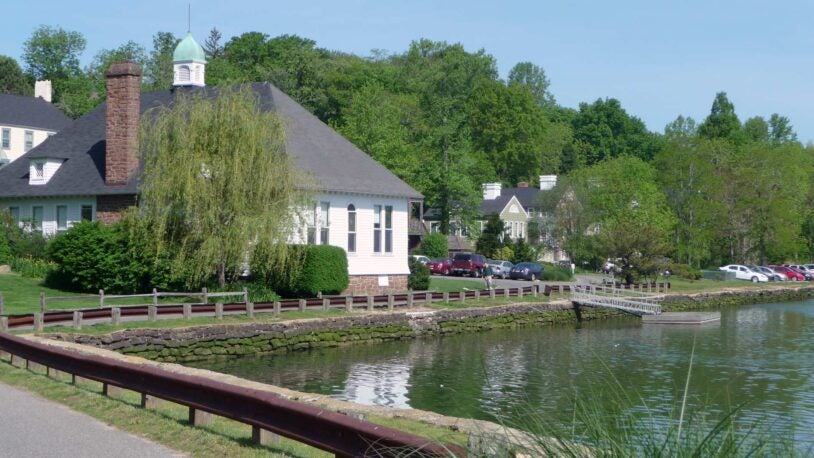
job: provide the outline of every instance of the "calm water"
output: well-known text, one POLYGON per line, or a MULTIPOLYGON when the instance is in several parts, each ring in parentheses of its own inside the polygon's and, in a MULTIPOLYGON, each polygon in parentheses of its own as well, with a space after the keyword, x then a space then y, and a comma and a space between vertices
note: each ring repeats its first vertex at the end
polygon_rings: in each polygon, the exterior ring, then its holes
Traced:
POLYGON ((270 357, 245 357, 196 364, 198 366, 301 391, 328 394, 336 398, 362 403, 430 410, 447 415, 492 420, 499 417, 511 421, 514 416, 530 407, 541 415, 567 425, 572 419, 575 397, 606 402, 615 396, 617 381, 635 400, 624 407, 627 412, 647 412, 658 420, 677 418, 694 340, 695 348, 688 407, 703 410, 712 417, 742 404, 740 424, 758 423, 794 439, 797 446, 814 442, 814 301, 789 303, 757 305, 723 311, 721 325, 676 327, 641 324, 638 319, 631 318, 569 326, 499 331, 332 349, 322 349, 270 357))

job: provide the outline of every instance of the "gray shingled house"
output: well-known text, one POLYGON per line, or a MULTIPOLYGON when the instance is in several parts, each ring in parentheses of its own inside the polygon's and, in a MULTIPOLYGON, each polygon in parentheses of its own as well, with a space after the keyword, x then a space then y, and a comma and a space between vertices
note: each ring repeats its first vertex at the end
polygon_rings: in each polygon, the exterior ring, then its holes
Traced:
POLYGON ((71 123, 70 119, 50 103, 51 98, 50 82, 42 81, 37 83, 34 97, 9 94, 0 94, 0 167, 5 165, 15 160, 44 141, 47 137, 54 134, 71 123))
MULTIPOLYGON (((123 209, 136 203, 140 173, 136 139, 140 114, 153 107, 170 104, 181 92, 203 91, 216 97, 216 91, 199 85, 204 76, 200 47, 189 34, 178 46, 175 55, 175 87, 171 90, 140 92, 140 69, 133 63, 114 64, 108 73, 108 98, 106 102, 27 153, 23 157, 0 170, 0 208, 8 208, 16 219, 47 235, 55 234, 84 219, 111 222, 118 219, 123 209)), ((349 290, 377 292, 405 290, 408 273, 408 223, 411 204, 422 200, 423 196, 271 84, 254 82, 252 88, 264 109, 273 110, 284 118, 286 129, 286 149, 299 168, 311 175, 318 188, 307 224, 291 238, 302 243, 330 244, 347 250, 351 279, 349 290)))

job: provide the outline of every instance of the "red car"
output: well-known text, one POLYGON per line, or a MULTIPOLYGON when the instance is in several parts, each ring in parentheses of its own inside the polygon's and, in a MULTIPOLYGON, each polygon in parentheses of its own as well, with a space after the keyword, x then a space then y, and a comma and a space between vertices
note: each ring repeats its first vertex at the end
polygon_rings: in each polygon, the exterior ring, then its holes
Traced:
POLYGON ((805 275, 788 267, 782 266, 769 265, 771 266, 767 266, 776 272, 786 275, 789 281, 806 281, 805 275))
POLYGON ((452 267, 452 258, 436 258, 425 264, 430 270, 431 274, 448 275, 451 273, 452 267))

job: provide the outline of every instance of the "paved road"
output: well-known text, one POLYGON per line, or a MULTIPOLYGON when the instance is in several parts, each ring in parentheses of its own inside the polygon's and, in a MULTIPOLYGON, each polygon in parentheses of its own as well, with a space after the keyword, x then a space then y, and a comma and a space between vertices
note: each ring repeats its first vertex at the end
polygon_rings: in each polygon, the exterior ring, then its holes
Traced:
POLYGON ((66 407, 35 395, 4 384, 0 385, 0 457, 81 457, 85 458, 102 457, 128 458, 169 457, 178 457, 184 455, 130 434, 118 430, 84 414, 72 411, 66 407))

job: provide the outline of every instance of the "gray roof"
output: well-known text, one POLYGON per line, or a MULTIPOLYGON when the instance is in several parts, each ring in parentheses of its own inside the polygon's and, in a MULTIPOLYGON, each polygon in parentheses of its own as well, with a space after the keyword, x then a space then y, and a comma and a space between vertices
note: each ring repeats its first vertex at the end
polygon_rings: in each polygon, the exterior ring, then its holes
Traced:
POLYGON ((527 210, 531 207, 539 207, 539 203, 536 201, 539 194, 545 191, 532 187, 516 187, 514 188, 506 188, 501 190, 501 196, 512 195, 516 196, 523 208, 527 210))
MULTIPOLYGON (((112 187, 105 185, 105 124, 106 102, 10 164, 0 170, 0 197, 27 197, 77 195, 136 194, 138 187, 138 174, 125 186, 112 187), (34 186, 28 184, 29 159, 43 157, 67 159, 47 184, 34 186)), ((414 198, 423 198, 419 193, 271 84, 255 83, 251 86, 260 98, 262 109, 271 109, 281 115, 286 125, 286 151, 294 158, 296 165, 312 176, 319 190, 414 198)), ((172 90, 145 92, 141 93, 141 112, 153 107, 171 104, 176 94, 182 91, 204 91, 214 95, 218 92, 210 88, 186 88, 172 90)))
POLYGON ((23 96, 10 94, 0 94, 0 125, 9 126, 29 127, 49 131, 58 131, 70 124, 71 120, 53 105, 38 97, 23 96))
POLYGON ((493 213, 500 214, 512 198, 511 194, 507 195, 502 193, 501 195, 494 199, 486 199, 482 201, 479 207, 479 211, 483 216, 487 216, 493 214, 493 213))

